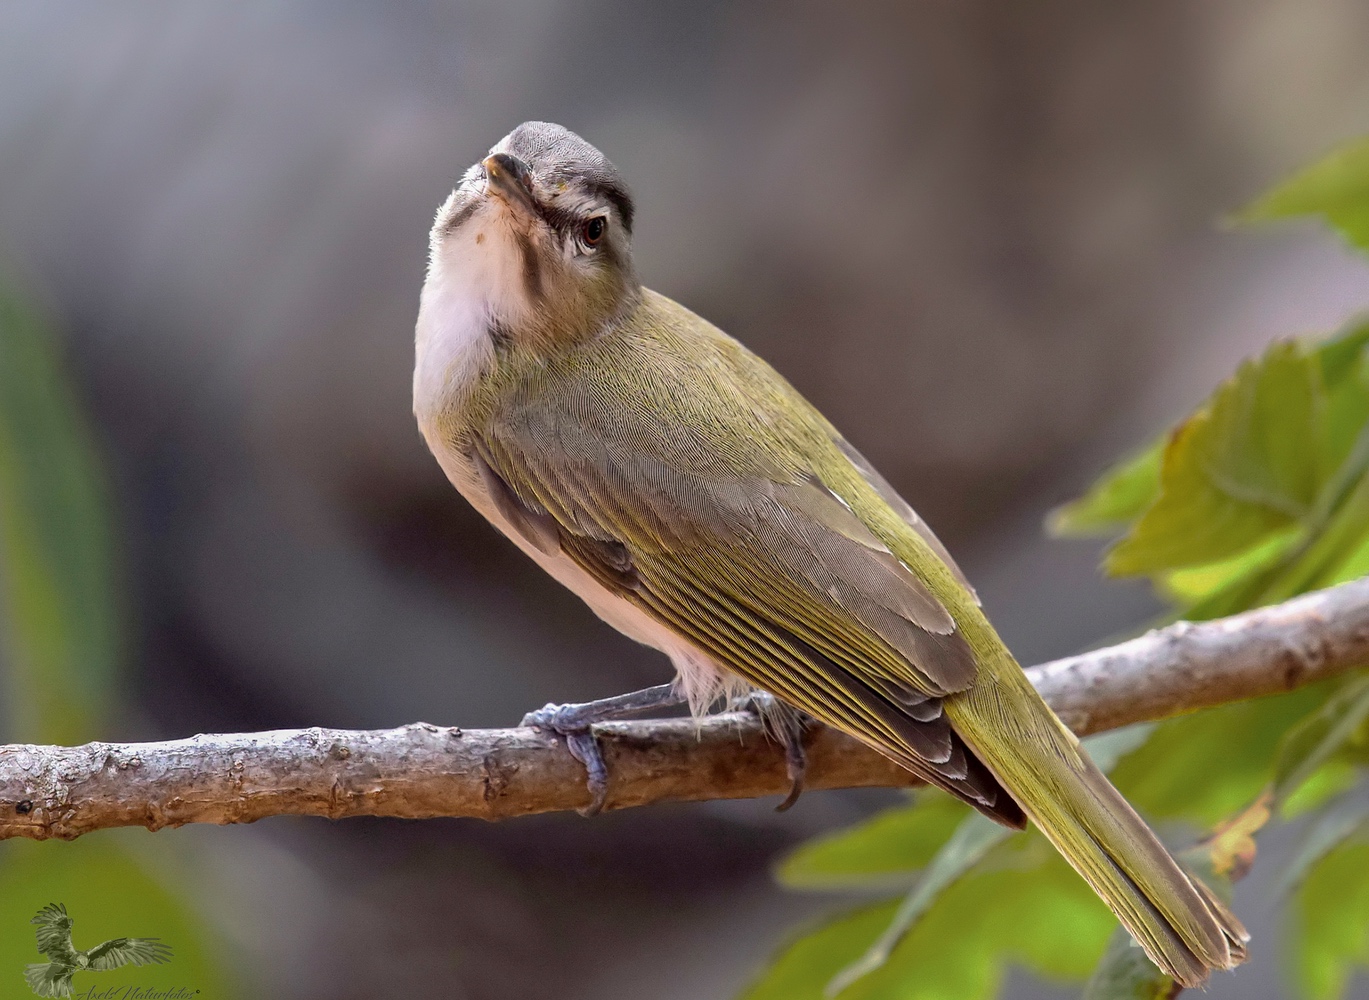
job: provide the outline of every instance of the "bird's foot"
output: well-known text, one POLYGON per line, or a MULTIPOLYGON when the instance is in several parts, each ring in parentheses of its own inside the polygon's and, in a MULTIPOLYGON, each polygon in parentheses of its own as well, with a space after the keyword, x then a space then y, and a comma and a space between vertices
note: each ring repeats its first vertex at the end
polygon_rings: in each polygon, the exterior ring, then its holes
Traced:
POLYGON ((776 808, 777 813, 786 811, 796 803, 804 789, 807 766, 807 757, 804 742, 804 734, 816 721, 805 713, 788 705, 766 692, 756 691, 746 698, 745 708, 760 717, 768 734, 782 745, 785 753, 786 770, 790 783, 790 792, 776 808))
POLYGON ((593 730, 594 724, 621 718, 642 712, 677 705, 683 700, 672 684, 663 684, 642 690, 587 703, 551 704, 524 716, 522 724, 557 734, 564 739, 571 754, 585 766, 591 799, 590 805, 578 811, 584 817, 594 816, 603 809, 608 794, 608 770, 593 730))

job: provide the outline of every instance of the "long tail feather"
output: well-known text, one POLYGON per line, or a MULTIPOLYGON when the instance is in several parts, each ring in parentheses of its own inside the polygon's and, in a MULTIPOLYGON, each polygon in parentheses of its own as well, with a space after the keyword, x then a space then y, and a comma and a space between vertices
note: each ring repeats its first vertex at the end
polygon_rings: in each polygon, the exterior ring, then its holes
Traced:
POLYGON ((993 671, 970 691, 946 701, 945 707, 960 735, 1050 841, 1108 905, 1157 966, 1185 987, 1200 986, 1212 969, 1228 969, 1242 962, 1249 937, 1243 926, 1200 880, 1185 872, 1086 754, 1076 739, 1040 699, 1015 664, 1012 671, 993 671))

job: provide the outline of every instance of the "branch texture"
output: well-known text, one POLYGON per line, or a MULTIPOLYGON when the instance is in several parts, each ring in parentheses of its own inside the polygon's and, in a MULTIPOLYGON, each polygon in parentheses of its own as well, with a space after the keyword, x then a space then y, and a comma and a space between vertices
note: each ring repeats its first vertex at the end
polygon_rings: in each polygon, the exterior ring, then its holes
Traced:
MULTIPOLYGON (((19 745, 0 747, 0 838, 71 839, 94 829, 139 825, 152 830, 189 823, 240 823, 277 815, 501 818, 588 806, 584 769, 556 738, 534 729, 468 730, 417 723, 386 731, 314 729, 202 736, 168 742, 51 747, 19 745)), ((1032 682, 1069 726, 1082 735, 1299 687, 1369 663, 1369 582, 1369 578, 1207 624, 1180 623, 1109 648, 1030 668, 1032 682)), ((624 722, 595 726, 611 775, 607 808, 619 809, 661 801, 760 797, 788 791, 784 756, 750 713, 728 713, 706 719, 624 722)), ((820 727, 809 735, 808 789, 914 785, 912 775, 840 733, 820 727)))

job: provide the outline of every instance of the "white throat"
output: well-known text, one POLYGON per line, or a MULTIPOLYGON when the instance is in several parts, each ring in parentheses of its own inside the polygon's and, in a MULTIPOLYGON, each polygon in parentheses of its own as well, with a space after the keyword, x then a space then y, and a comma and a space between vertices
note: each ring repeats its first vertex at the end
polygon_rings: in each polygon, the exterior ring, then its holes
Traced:
MULTIPOLYGON (((527 313, 528 305, 522 274, 522 258, 501 205, 485 202, 452 234, 443 233, 435 226, 415 333, 414 410, 425 432, 448 399, 469 387, 494 357, 492 331, 497 323, 511 323, 527 313)), ((446 206, 438 212, 439 228, 448 214, 446 206)))

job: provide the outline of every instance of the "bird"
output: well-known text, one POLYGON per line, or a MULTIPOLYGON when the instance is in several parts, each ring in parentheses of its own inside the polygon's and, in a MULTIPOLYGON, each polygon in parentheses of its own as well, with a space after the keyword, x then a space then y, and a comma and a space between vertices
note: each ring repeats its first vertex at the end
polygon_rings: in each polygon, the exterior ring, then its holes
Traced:
POLYGON ((637 206, 619 170, 596 147, 561 125, 532 121, 517 126, 464 173, 435 215, 415 331, 413 406, 420 433, 450 482, 494 526, 610 625, 668 656, 676 671, 673 682, 599 703, 547 707, 524 721, 560 732, 586 767, 595 810, 604 803, 608 778, 590 726, 611 714, 685 700, 695 716, 754 691, 786 747, 796 794, 802 779, 802 751, 793 720, 811 719, 846 733, 1000 823, 1018 829, 1031 820, 1111 909, 1158 968, 1187 988, 1244 960, 1249 935, 1221 899, 1175 860, 1042 699, 991 624, 969 580, 925 522, 825 417, 763 359, 686 307, 642 285, 631 249, 637 206))
POLYGON ((50 962, 29 964, 24 971, 25 978, 32 991, 39 996, 56 998, 73 996, 73 974, 84 971, 107 971, 130 965, 163 964, 172 958, 172 949, 157 938, 135 938, 123 937, 111 939, 84 951, 75 949, 70 932, 74 922, 63 903, 51 903, 39 910, 30 922, 36 926, 37 950, 49 958, 50 962))

